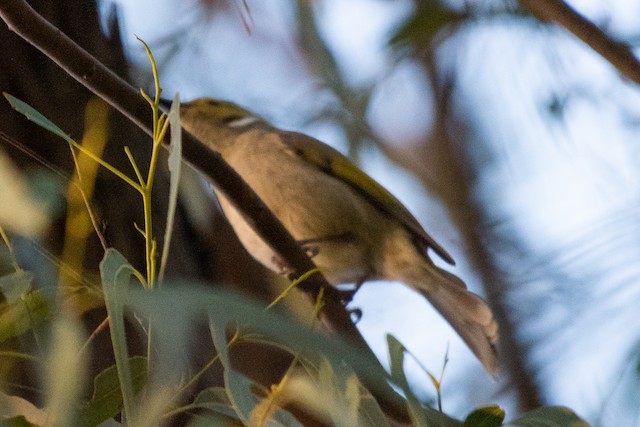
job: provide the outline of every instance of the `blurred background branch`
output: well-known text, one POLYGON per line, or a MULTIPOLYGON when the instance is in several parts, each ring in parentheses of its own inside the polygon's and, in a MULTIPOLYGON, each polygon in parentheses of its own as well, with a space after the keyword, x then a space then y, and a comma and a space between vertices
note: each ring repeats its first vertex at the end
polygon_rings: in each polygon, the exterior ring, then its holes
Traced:
POLYGON ((621 74, 635 83, 640 84, 640 64, 627 43, 620 42, 615 40, 565 2, 561 0, 519 0, 520 4, 537 18, 546 22, 554 22, 563 27, 585 43, 615 67, 621 74))

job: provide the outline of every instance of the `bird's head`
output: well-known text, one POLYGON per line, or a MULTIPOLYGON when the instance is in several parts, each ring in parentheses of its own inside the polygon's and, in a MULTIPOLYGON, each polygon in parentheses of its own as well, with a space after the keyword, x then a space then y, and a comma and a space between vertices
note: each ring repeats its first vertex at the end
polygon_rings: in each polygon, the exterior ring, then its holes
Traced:
MULTIPOLYGON (((217 128, 233 128, 240 129, 259 122, 265 122, 262 118, 232 102, 224 101, 212 98, 197 98, 197 99, 181 104, 181 119, 188 130, 194 123, 208 123, 209 126, 217 128)), ((162 100, 161 104, 165 106, 170 105, 170 102, 162 100)))
MULTIPOLYGON (((255 125, 266 123, 262 118, 243 108, 231 102, 210 98, 198 98, 189 102, 181 103, 180 108, 181 126, 201 141, 217 151, 222 152, 233 143, 236 137, 255 125)), ((164 107, 170 106, 171 102, 162 100, 160 104, 164 107)))

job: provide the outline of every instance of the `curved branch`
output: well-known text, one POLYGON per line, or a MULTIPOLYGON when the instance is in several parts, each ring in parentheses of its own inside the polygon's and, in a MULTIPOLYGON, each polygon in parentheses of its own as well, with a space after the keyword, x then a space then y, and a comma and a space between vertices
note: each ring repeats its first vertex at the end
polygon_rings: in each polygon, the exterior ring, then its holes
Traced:
POLYGON ((597 26, 561 0, 519 0, 520 4, 540 20, 555 22, 562 26, 585 43, 609 62, 623 75, 635 83, 640 84, 640 63, 626 44, 614 40, 597 26))
MULTIPOLYGON (((88 89, 106 101, 151 136, 150 124, 151 120, 149 106, 136 90, 41 16, 23 0, 1 0, 0 5, 0 16, 11 30, 42 52, 88 89)), ((183 131, 183 158, 208 177, 248 219, 258 233, 288 265, 291 271, 291 277, 298 277, 316 267, 280 222, 243 180, 222 158, 218 153, 212 151, 191 135, 183 131)), ((377 359, 353 323, 341 302, 337 291, 319 274, 313 274, 299 286, 315 301, 321 289, 325 290, 325 303, 322 309, 321 318, 324 324, 361 349, 363 353, 377 362, 377 359)), ((383 409, 392 417, 401 420, 409 420, 404 400, 380 376, 380 380, 372 384, 365 379, 371 375, 364 375, 360 378, 375 396, 383 409)), ((382 374, 385 369, 378 363, 382 374)))

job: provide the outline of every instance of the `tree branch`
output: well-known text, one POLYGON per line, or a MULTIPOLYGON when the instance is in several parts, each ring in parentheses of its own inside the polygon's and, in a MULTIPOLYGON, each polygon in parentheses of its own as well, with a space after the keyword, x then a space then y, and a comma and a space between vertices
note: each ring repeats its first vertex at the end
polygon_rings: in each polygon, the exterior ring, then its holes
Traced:
MULTIPOLYGON (((151 134, 150 126, 151 118, 148 105, 136 90, 32 9, 24 0, 1 0, 0 5, 0 16, 11 30, 38 49, 91 91, 106 101, 147 133, 151 134)), ((222 158, 218 153, 212 151, 191 135, 183 131, 183 158, 211 180, 248 219, 258 233, 291 268, 291 277, 297 277, 316 267, 279 221, 242 179, 222 158)), ((377 362, 377 359, 351 320, 340 300, 337 291, 319 274, 313 274, 299 286, 315 301, 321 289, 325 288, 325 304, 320 315, 324 324, 350 342, 362 349, 363 353, 377 362)), ((369 383, 365 374, 361 379, 376 397, 382 408, 395 419, 406 421, 408 417, 405 401, 380 377, 380 381, 369 383)), ((382 374, 385 369, 378 363, 382 374)))
POLYGON ((609 62, 623 75, 636 83, 640 85, 640 63, 626 44, 614 40, 598 27, 561 0, 519 0, 520 4, 531 12, 534 16, 543 21, 549 21, 558 23, 585 43, 609 62))

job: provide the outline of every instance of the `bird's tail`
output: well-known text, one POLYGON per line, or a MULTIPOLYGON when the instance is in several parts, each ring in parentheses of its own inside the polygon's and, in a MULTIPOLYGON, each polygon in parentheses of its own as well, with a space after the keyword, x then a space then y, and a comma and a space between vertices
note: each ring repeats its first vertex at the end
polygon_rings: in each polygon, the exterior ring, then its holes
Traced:
POLYGON ((439 268, 427 261, 429 265, 423 268, 427 277, 417 283, 407 283, 426 297, 429 301, 457 332, 477 357, 489 373, 495 376, 499 370, 499 364, 497 356, 498 326, 489 307, 484 300, 477 295, 467 290, 463 281, 456 276, 439 268))

